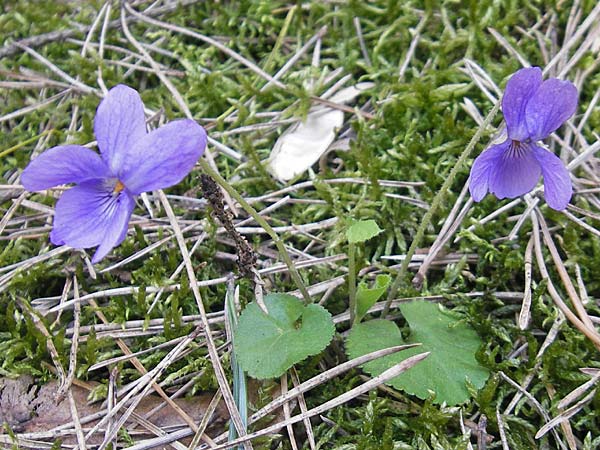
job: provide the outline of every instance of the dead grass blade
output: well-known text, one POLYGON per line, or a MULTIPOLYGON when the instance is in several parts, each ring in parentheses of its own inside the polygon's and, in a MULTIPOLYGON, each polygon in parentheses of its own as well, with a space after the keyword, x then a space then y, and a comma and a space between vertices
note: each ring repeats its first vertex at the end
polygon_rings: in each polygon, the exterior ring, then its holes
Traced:
POLYGON ((242 438, 215 447, 215 450, 230 448, 252 439, 273 433, 289 424, 293 424, 323 413, 355 398, 360 395, 365 393, 388 381, 409 369, 428 356, 431 352, 425 352, 410 357, 379 375, 364 383, 325 403, 306 412, 292 417, 288 420, 280 422, 253 433, 251 433, 242 438))

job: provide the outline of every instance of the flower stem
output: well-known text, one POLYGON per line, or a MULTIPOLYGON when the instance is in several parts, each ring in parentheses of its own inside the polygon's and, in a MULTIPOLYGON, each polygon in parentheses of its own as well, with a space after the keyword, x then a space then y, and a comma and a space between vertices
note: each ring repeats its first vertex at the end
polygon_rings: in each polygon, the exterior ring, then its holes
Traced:
POLYGON ((353 326, 357 316, 356 291, 356 283, 355 260, 356 248, 354 243, 349 243, 348 252, 348 270, 349 268, 348 281, 349 304, 350 314, 350 322, 352 326, 353 326))
POLYGON ((391 287, 382 312, 382 317, 385 317, 388 313, 392 302, 395 297, 400 286, 404 279, 409 264, 429 225, 434 214, 444 199, 457 174, 462 168, 463 165, 498 111, 500 106, 500 101, 498 101, 488 115, 456 162, 442 186, 434 198, 430 207, 423 218, 395 279, 391 287))
POLYGON ((271 238, 275 244, 283 261, 287 266, 291 276, 302 295, 306 303, 311 303, 312 301, 307 289, 304 284, 282 241, 270 225, 220 174, 211 167, 206 160, 202 159, 199 162, 205 173, 210 176, 233 198, 237 201, 240 205, 267 233, 271 238))

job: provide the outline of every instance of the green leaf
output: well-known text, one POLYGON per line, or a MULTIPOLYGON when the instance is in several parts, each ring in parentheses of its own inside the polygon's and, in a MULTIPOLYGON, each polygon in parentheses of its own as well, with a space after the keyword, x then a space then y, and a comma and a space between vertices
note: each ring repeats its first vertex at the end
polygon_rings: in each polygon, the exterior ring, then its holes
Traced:
POLYGON ((360 321, 371 307, 375 304, 384 293, 388 287, 391 281, 391 277, 386 274, 377 275, 373 288, 371 288, 364 282, 359 283, 356 295, 357 305, 357 321, 360 321))
POLYGON ((318 354, 328 345, 332 338, 335 330, 330 313, 321 306, 313 304, 305 306, 296 297, 286 294, 268 294, 264 299, 269 315, 265 314, 255 302, 248 305, 241 314, 234 336, 234 350, 240 365, 252 377, 261 379, 278 377, 293 365, 311 355, 318 354))
POLYGON ((352 328, 347 340, 347 351, 350 358, 355 358, 374 351, 392 346, 413 343, 423 343, 421 346, 375 360, 364 365, 364 370, 375 376, 412 355, 430 350, 430 356, 406 372, 392 379, 388 384, 423 399, 429 398, 431 390, 436 394, 434 403, 446 402, 449 406, 466 402, 470 397, 466 384, 467 380, 477 389, 482 388, 490 373, 476 361, 475 354, 482 343, 475 331, 454 314, 433 303, 418 301, 401 305, 401 311, 411 327, 411 333, 407 340, 403 340, 399 329, 395 323, 385 320, 374 320, 359 324, 352 328))
POLYGON ((346 234, 349 243, 353 244, 358 243, 364 242, 376 236, 382 232, 382 231, 374 220, 366 220, 362 221, 356 221, 347 229, 346 234))

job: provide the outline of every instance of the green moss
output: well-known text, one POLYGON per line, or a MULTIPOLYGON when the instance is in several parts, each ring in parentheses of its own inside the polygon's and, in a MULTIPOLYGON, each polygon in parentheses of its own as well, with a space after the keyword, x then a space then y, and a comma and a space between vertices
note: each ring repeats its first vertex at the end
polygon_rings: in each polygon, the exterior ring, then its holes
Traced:
MULTIPOLYGON (((324 25, 329 27, 321 42, 320 67, 311 67, 311 51, 302 57, 282 79, 286 88, 273 86, 261 92, 266 80, 217 49, 187 36, 131 21, 130 30, 142 42, 153 42, 176 57, 151 52, 157 62, 184 74, 170 78, 197 119, 216 133, 268 121, 258 113, 281 112, 283 118, 304 118, 313 104, 309 96, 325 92, 324 78, 339 67, 355 81, 374 81, 375 88, 361 95, 357 104, 372 103, 372 120, 345 114, 355 138, 348 152, 336 151, 323 171, 316 166, 313 186, 289 193, 290 197, 314 203, 289 203, 268 214, 272 225, 305 224, 337 216, 337 226, 312 232, 319 243, 299 233, 282 233, 284 240, 300 250, 311 244, 322 257, 347 251, 342 232, 348 218, 375 220, 385 232, 365 244, 358 256, 360 264, 382 264, 381 256, 405 254, 425 213, 423 209, 385 193, 409 196, 430 204, 478 126, 462 107, 464 98, 470 99, 484 116, 493 106, 463 69, 465 56, 479 64, 501 88, 520 64, 488 33, 491 26, 534 65, 545 62, 536 40, 522 35, 550 11, 561 42, 573 2, 514 0, 454 1, 294 2, 238 1, 233 2, 197 2, 160 17, 165 21, 209 35, 273 75, 324 25), (421 20, 420 42, 402 79, 398 74, 421 20), (377 180, 423 181, 423 186, 389 189, 377 180), (364 62, 353 20, 358 17, 371 64, 364 62), (326 184, 327 179, 344 177, 370 180, 370 185, 326 184), (279 36, 290 13, 286 35, 279 36)), ((4 377, 30 373, 42 382, 53 376, 43 363, 53 364, 43 336, 19 304, 39 306, 34 299, 60 296, 68 279, 76 274, 82 294, 129 286, 142 287, 138 294, 97 298, 97 306, 82 304, 81 326, 100 325, 99 311, 114 325, 136 320, 164 319, 164 330, 153 336, 127 337, 127 344, 134 353, 187 334, 195 327, 182 317, 199 313, 185 271, 170 281, 182 258, 173 238, 155 251, 108 273, 92 278, 79 254, 67 252, 18 272, 0 293, 0 371, 4 377), (168 287, 179 283, 183 288, 164 293, 150 312, 155 287, 168 287)), ((515 324, 521 301, 500 296, 497 292, 524 292, 524 253, 532 226, 526 222, 515 242, 496 242, 515 226, 510 216, 523 211, 523 205, 482 226, 477 221, 502 204, 491 196, 475 206, 449 250, 462 253, 456 263, 431 269, 422 291, 404 286, 398 296, 442 295, 446 304, 461 311, 486 343, 477 359, 495 374, 500 370, 519 383, 536 367, 536 356, 557 315, 544 282, 534 284, 531 327, 523 332, 515 324), (515 358, 515 343, 528 346, 515 358), (478 290, 483 296, 465 295, 478 290)), ((336 425, 314 423, 315 436, 321 448, 360 449, 457 449, 466 447, 457 410, 444 408, 400 394, 379 391, 325 413, 336 425)), ((94 140, 93 121, 99 98, 94 95, 68 94, 51 105, 0 123, 0 184, 12 183, 34 153, 65 142, 85 144, 94 140), (73 131, 68 131, 74 110, 79 116, 73 131)), ((125 53, 106 47, 103 61, 94 47, 82 58, 80 45, 63 39, 36 46, 35 50, 71 76, 95 88, 99 64, 107 87, 123 82, 139 89, 146 106, 172 119, 184 116, 175 100, 156 75, 116 65, 125 53)), ((583 360, 588 367, 600 367, 597 350, 574 328, 566 323, 543 355, 529 389, 554 416, 557 401, 589 378, 579 371, 583 360), (548 385, 557 392, 549 401, 548 385)), ((103 2, 45 2, 23 1, 6 6, 0 14, 1 44, 53 31, 72 29, 75 23, 90 25, 103 2)), ((244 156, 242 163, 217 155, 218 169, 247 197, 259 196, 283 187, 265 171, 264 162, 285 125, 274 129, 222 135, 218 139, 244 156)), ((578 268, 591 300, 587 307, 591 314, 598 315, 600 239, 543 206, 543 210, 570 275, 578 268)), ((198 280, 214 279, 236 271, 235 263, 219 256, 233 251, 204 207, 173 200, 173 207, 183 221, 204 221, 206 234, 192 258, 198 280)), ((104 398, 109 370, 86 371, 93 364, 122 354, 113 338, 101 337, 93 328, 79 345, 77 377, 101 383, 91 396, 104 398)), ((514 449, 551 448, 557 444, 549 434, 537 442, 533 437, 544 421, 530 405, 523 401, 504 419, 509 446, 514 449)), ((15 236, 21 225, 9 223, 0 240, 0 268, 12 265, 49 251, 48 226, 35 235, 15 236)), ((498 448, 496 409, 503 410, 517 391, 496 375, 462 408, 463 418, 484 412, 498 448)), ((192 376, 192 394, 218 386, 204 348, 196 348, 168 368, 163 378, 175 384, 192 376)), ((112 263, 132 255, 171 233, 163 220, 137 223, 123 244, 113 251, 112 263)), ((5 115, 60 92, 51 86, 40 95, 40 89, 0 87, 1 115, 5 115)), ((590 449, 598 446, 600 427, 594 410, 600 401, 598 396, 570 421, 575 435, 590 449)), ((311 408, 360 384, 359 371, 352 371, 310 391, 306 399, 311 408)), ((69 309, 44 319, 63 364, 68 364, 70 342, 66 331, 74 317, 69 309)), ((3 80, 26 68, 58 81, 59 77, 26 52, 0 59, 3 80)), ((297 365, 303 381, 342 361, 341 341, 337 341, 323 354, 297 365)), ((469 173, 465 166, 434 218, 420 247, 431 245, 469 173)), ((345 274, 344 262, 301 270, 305 282, 314 284, 345 274)), ((200 288, 206 310, 214 313, 223 309, 225 285, 200 288)), ((200 198, 197 171, 166 193, 200 198)), ((587 109, 600 84, 596 70, 580 94, 580 114, 587 109)), ((286 275, 265 275, 266 290, 286 292, 296 288, 286 275)), ((325 304, 333 314, 347 310, 346 288, 338 288, 325 304)), ((600 125, 600 114, 594 109, 582 134, 591 143, 600 125)), ((168 353, 168 347, 139 357, 143 365, 150 370, 168 353)), ((140 377, 130 362, 120 363, 120 386, 140 377)), ((106 44, 132 49, 118 29, 109 31, 106 44)), ((272 249, 264 235, 250 235, 249 242, 269 255, 272 249)), ((46 227, 30 208, 19 207, 17 216, 29 215, 28 226, 46 227)), ((0 207, 5 213, 19 194, 1 190, 0 207)), ((242 304, 252 300, 252 285, 245 279, 239 281, 242 304)), ((55 197, 42 192, 27 199, 52 207, 55 197)), ((258 387, 257 404, 268 402, 268 383, 258 387)), ((547 265, 562 297, 568 298, 551 263, 547 265)), ((482 151, 494 135, 491 131, 478 143, 474 154, 482 151)), ((589 69, 596 58, 588 53, 577 65, 589 69)), ((225 344, 223 325, 215 324, 218 345, 225 344)), ((588 210, 594 207, 580 196, 574 198, 575 205, 588 210)), ((595 5, 595 0, 580 1, 585 16, 595 5)), ((188 232, 188 249, 200 236, 200 230, 188 232)), ((267 448, 272 436, 254 448, 267 448)), ((158 219, 165 213, 152 203, 158 219)), ((123 434, 120 440, 133 443, 133 437, 123 434)), ((82 41, 86 34, 78 31, 73 37, 82 41)), ((119 18, 118 8, 113 8, 111 19, 119 18)), ((493 125, 502 126, 499 114, 493 125)), ((135 212, 147 215, 141 205, 135 212)), ((260 210, 271 203, 255 204, 260 210)))

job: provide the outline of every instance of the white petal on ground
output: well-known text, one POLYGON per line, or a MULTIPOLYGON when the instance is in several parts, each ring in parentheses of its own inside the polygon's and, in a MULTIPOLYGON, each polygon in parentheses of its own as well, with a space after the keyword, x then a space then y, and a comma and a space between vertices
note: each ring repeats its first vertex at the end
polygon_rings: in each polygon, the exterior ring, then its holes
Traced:
MULTIPOLYGON (((282 181, 288 181, 301 174, 313 165, 326 151, 335 138, 338 129, 343 125, 344 115, 342 111, 325 107, 309 112, 305 121, 293 125, 282 134, 275 144, 267 163, 267 170, 276 178, 282 181)), ((364 90, 372 87, 373 83, 365 82, 341 90, 328 100, 335 103, 346 103, 351 101, 355 98, 364 90)))
POLYGON ((337 130, 342 126, 344 118, 343 111, 333 110, 328 108, 309 113, 305 121, 292 126, 282 134, 275 144, 267 164, 267 170, 276 178, 283 181, 289 181, 306 170, 314 164, 328 148, 335 138, 337 130))

